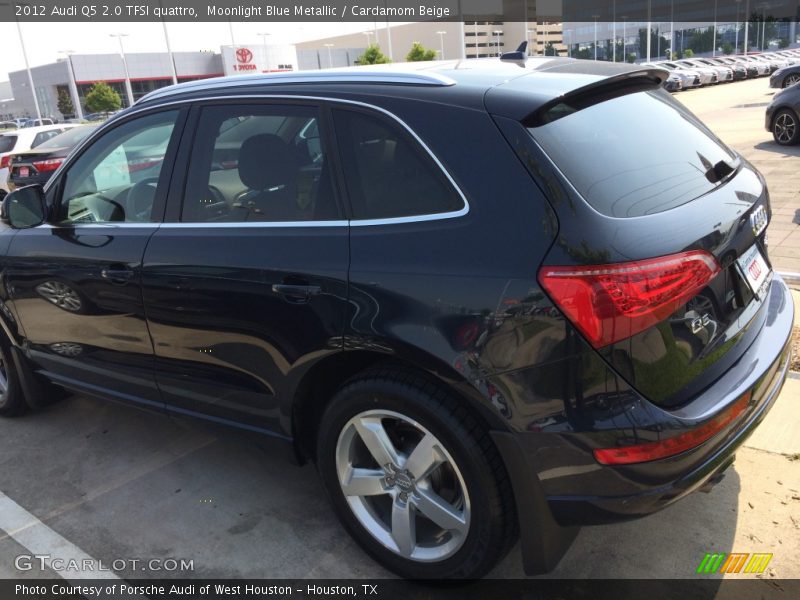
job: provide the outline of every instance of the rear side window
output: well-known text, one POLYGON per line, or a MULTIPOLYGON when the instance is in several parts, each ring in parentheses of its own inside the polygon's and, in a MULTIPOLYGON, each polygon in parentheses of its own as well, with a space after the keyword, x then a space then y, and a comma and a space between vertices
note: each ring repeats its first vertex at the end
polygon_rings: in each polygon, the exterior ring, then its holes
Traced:
POLYGON ((36 134, 32 143, 31 148, 35 148, 39 146, 43 143, 52 138, 60 134, 62 132, 59 130, 49 130, 51 131, 40 132, 36 134))
POLYGON ((2 135, 0 138, 0 153, 3 153, 12 151, 16 144, 17 139, 17 135, 2 135))
POLYGON ((424 149, 396 124, 362 112, 337 109, 334 114, 337 137, 353 218, 357 220, 419 216, 458 211, 464 207, 464 201, 424 149))
POLYGON ((531 134, 588 203, 599 212, 612 217, 634 217, 658 213, 682 205, 711 191, 722 184, 735 167, 735 156, 722 143, 703 128, 691 114, 665 92, 658 90, 626 95, 573 112, 562 104, 549 109, 551 122, 529 129, 531 134))
POLYGON ((341 218, 334 192, 328 159, 320 133, 318 108, 309 106, 248 105, 204 106, 201 114, 190 163, 182 213, 182 222, 281 222, 335 220, 341 218))

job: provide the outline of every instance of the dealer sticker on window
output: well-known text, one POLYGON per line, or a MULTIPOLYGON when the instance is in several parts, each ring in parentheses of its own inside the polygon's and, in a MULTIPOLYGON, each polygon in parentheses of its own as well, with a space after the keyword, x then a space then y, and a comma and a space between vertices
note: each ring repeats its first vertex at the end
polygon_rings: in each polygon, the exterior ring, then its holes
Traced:
POLYGON ((759 298, 763 297, 763 294, 771 278, 771 271, 765 260, 755 244, 741 256, 737 260, 738 265, 753 293, 759 298))

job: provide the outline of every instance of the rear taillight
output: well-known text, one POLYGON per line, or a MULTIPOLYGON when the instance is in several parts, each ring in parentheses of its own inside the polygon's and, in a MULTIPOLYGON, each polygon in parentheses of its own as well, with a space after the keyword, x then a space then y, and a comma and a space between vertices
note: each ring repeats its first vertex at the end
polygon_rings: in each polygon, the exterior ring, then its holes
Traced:
POLYGON ((9 166, 10 162, 11 155, 8 155, 0 157, 0 168, 6 168, 9 166))
POLYGON ((543 266, 539 272, 539 281, 555 303, 596 349, 634 335, 666 319, 707 285, 720 270, 718 263, 710 253, 703 251, 691 251, 659 258, 597 266, 543 266))
POLYGON ((56 170, 63 162, 64 158, 59 158, 55 159, 51 159, 40 161, 35 161, 32 163, 38 172, 48 172, 56 170))
POLYGON ((593 449, 594 458, 600 463, 606 465, 619 465, 646 462, 676 455, 698 446, 719 433, 744 413, 751 399, 751 392, 748 391, 737 399, 731 406, 702 425, 674 436, 658 441, 612 448, 593 449))

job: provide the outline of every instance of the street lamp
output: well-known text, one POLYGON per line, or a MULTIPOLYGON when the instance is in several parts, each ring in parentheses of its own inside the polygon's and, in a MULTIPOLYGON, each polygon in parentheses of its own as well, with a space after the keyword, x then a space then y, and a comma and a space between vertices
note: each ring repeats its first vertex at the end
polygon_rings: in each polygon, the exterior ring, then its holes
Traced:
POLYGON ((526 40, 528 43, 528 49, 527 53, 529 57, 531 55, 531 51, 532 45, 530 39, 530 35, 536 31, 532 29, 526 29, 526 40))
MULTIPOLYGON (((266 42, 267 38, 272 33, 264 32, 262 33, 257 33, 257 36, 261 37, 262 42, 262 46, 264 54, 264 59, 266 62, 266 70, 270 70, 272 67, 267 59, 268 55, 267 43, 266 42)), ((264 68, 262 64, 262 72, 264 68)))
POLYGON ((438 34, 440 38, 441 58, 443 61, 445 58, 444 51, 444 47, 443 36, 448 32, 441 30, 436 32, 436 34, 438 34))
POLYGON ((77 88, 77 84, 71 57, 74 51, 70 50, 60 50, 58 52, 66 55, 68 68, 70 77, 70 93, 76 112, 77 119, 83 119, 83 113, 77 88))
POLYGON ((373 32, 371 31, 364 31, 363 34, 367 36, 367 45, 368 47, 371 46, 371 37, 369 36, 373 35, 373 32))
MULTIPOLYGON (((32 76, 32 73, 30 68, 23 36, 20 23, 18 19, 14 19, 16 20, 17 29, 22 51, 28 78, 28 81, 30 86, 37 118, 41 121, 41 113, 32 76)), ((29 6, 26 4, 19 4, 22 6, 29 6)))
POLYGON ((500 46, 499 41, 499 35, 503 32, 500 30, 493 30, 492 32, 495 36, 495 51, 496 49, 495 55, 497 56, 501 55, 499 50, 500 46))
POLYGON ((738 54, 738 50, 739 28, 739 11, 741 0, 736 0, 737 11, 736 18, 735 44, 735 50, 734 55, 738 54))
POLYGON ((623 15, 621 18, 623 22, 623 35, 622 40, 623 44, 622 51, 623 56, 622 57, 622 62, 627 62, 626 45, 626 26, 628 17, 623 15))
POLYGON ((597 21, 599 17, 599 15, 591 15, 594 20, 594 60, 597 61, 597 21))
POLYGON ((133 95, 127 61, 124 52, 122 38, 128 36, 128 34, 120 33, 108 34, 112 37, 116 37, 118 39, 120 50, 120 54, 123 64, 125 76, 125 83, 128 101, 128 105, 131 107, 134 103, 133 95))
MULTIPOLYGON (((172 74, 172 78, 173 84, 177 84, 177 72, 174 59, 174 56, 172 52, 171 47, 170 41, 167 29, 166 21, 162 16, 162 26, 167 49, 172 74)), ((163 12, 163 5, 160 0, 159 0, 159 4, 163 12)))
POLYGON ((323 45, 327 48, 329 60, 329 68, 332 68, 332 59, 331 48, 335 45, 331 43, 327 43, 323 45))

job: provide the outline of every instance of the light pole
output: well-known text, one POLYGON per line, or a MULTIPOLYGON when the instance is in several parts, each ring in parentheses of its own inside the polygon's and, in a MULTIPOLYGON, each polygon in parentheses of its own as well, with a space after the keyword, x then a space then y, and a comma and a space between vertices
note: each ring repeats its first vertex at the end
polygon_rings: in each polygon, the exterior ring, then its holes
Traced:
POLYGON ((441 60, 445 60, 443 36, 448 32, 441 30, 440 30, 435 33, 438 34, 440 38, 441 60))
POLYGON ((33 81, 32 74, 29 64, 28 58, 20 23, 18 19, 16 20, 17 29, 22 51, 29 83, 30 86, 37 118, 37 119, 41 120, 41 113, 33 81))
MULTIPOLYGON (((177 84, 177 73, 174 58, 172 51, 169 37, 166 24, 166 20, 162 17, 162 23, 163 31, 167 49, 169 60, 171 68, 173 84, 177 84)), ((159 4, 163 11, 163 6, 160 0, 159 0, 159 4)))
POLYGON ((329 60, 329 68, 332 68, 332 57, 331 48, 335 45, 331 43, 327 43, 323 45, 327 48, 329 60))
POLYGON ((628 16, 622 16, 623 26, 623 34, 622 41, 623 45, 622 50, 622 62, 627 62, 626 43, 626 27, 628 16))
POLYGON ((716 57, 716 44, 717 22, 717 0, 715 0, 714 5, 714 22, 713 26, 712 45, 712 57, 716 57))
POLYGON ((134 104, 133 94, 127 62, 124 52, 122 38, 128 36, 128 34, 120 33, 108 34, 112 37, 116 37, 119 43, 120 53, 123 65, 125 76, 125 84, 128 101, 128 105, 131 106, 134 104))
POLYGON ((498 56, 500 55, 500 52, 499 35, 503 32, 499 30, 493 30, 492 33, 494 34, 495 38, 495 55, 498 56))
POLYGON ((597 61, 597 25, 598 25, 597 21, 599 17, 599 15, 591 15, 594 20, 594 60, 597 61))
POLYGON ((744 32, 744 44, 743 53, 746 57, 748 55, 749 27, 749 20, 748 22, 749 17, 748 12, 749 14, 749 0, 747 0, 746 3, 745 13, 744 32))
POLYGON ((264 54, 264 59, 266 63, 267 70, 270 70, 272 67, 268 58, 268 50, 266 41, 267 37, 272 34, 267 32, 263 32, 261 33, 257 33, 258 36, 261 37, 262 42, 262 46, 264 54))
POLYGON ((83 119, 83 113, 78 92, 74 69, 71 58, 71 54, 75 53, 71 50, 62 50, 58 52, 67 55, 67 62, 70 78, 70 93, 76 113, 77 119, 83 119))
POLYGON ((373 35, 373 32, 369 31, 364 31, 363 34, 367 36, 367 45, 368 47, 371 46, 371 40, 370 36, 373 35))
MULTIPOLYGON (((528 49, 527 53, 529 57, 531 55, 531 51, 532 45, 530 39, 530 35, 536 31, 531 29, 526 29, 526 40, 528 43, 528 49)), ((534 55, 536 54, 534 51, 534 55)), ((538 23, 537 26, 538 28, 538 23)))
POLYGON ((736 20, 735 43, 735 50, 734 55, 738 54, 738 50, 739 28, 739 11, 741 0, 735 0, 736 2, 737 13, 736 14, 736 20))

